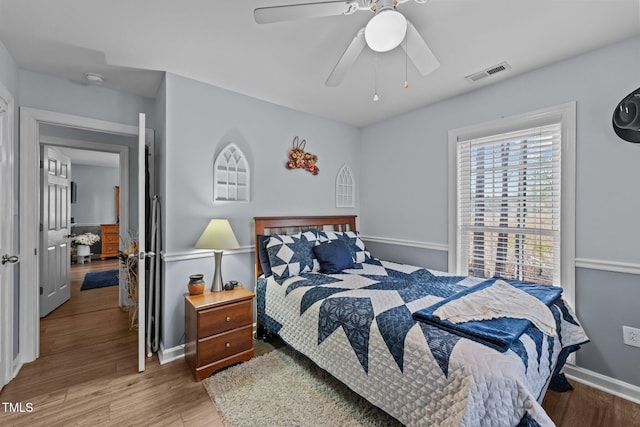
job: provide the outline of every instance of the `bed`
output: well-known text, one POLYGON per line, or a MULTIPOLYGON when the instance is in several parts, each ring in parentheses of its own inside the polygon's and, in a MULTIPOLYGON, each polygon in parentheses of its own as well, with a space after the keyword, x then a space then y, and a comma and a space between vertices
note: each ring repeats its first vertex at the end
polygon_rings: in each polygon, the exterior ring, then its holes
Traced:
POLYGON ((356 216, 254 217, 256 252, 256 279, 258 337, 273 333, 353 390, 406 425, 451 426, 554 426, 540 404, 550 380, 565 362, 567 355, 589 340, 570 309, 559 297, 548 305, 557 329, 557 336, 549 336, 530 324, 505 350, 486 345, 423 320, 417 315, 479 287, 487 286, 485 279, 450 275, 444 272, 376 259, 370 254, 356 231, 356 216), (321 246, 342 255, 328 257, 317 249, 321 246), (351 256, 351 264, 345 257, 345 246, 351 256))

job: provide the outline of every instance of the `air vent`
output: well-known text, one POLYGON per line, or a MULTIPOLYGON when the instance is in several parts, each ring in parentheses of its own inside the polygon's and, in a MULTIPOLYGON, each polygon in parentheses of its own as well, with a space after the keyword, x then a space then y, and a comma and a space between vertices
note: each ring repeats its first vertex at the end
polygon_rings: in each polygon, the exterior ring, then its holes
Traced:
POLYGON ((470 81, 474 82, 501 72, 510 69, 510 65, 506 62, 501 63, 496 65, 488 68, 482 71, 467 76, 464 78, 470 81))

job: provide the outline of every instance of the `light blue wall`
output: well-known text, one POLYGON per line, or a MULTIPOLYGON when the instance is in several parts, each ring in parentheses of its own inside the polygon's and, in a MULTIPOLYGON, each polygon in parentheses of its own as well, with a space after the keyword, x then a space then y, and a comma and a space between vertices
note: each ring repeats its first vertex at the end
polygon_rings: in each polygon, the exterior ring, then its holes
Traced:
POLYGON ((119 168, 82 165, 72 165, 71 174, 71 179, 76 183, 77 189, 77 202, 71 204, 71 215, 75 220, 76 224, 81 225, 87 225, 110 224, 116 223, 115 186, 119 186, 119 168))
POLYGON ((19 82, 18 75, 18 67, 11 55, 2 42, 0 42, 0 81, 17 99, 19 82))
POLYGON ((347 162, 357 177, 359 160, 359 129, 316 117, 168 73, 166 77, 166 139, 165 143, 166 197, 171 201, 166 208, 166 222, 165 251, 170 252, 191 251, 195 242, 212 216, 229 218, 241 246, 252 244, 252 217, 258 215, 276 215, 291 214, 293 209, 299 214, 312 214, 353 213, 357 210, 335 208, 334 194, 335 178, 340 167, 347 162), (213 164, 216 154, 230 142, 239 146, 248 159, 251 167, 251 202, 245 203, 213 203, 213 164), (306 150, 317 155, 320 172, 316 177, 303 170, 286 170, 284 166, 293 138, 297 135, 306 140, 306 150))
POLYGON ((97 86, 85 85, 46 75, 25 70, 20 70, 19 84, 20 88, 20 105, 45 110, 120 123, 138 126, 138 114, 142 112, 147 114, 147 127, 154 128, 155 100, 123 93, 97 86))
MULTIPOLYGON (((633 38, 615 45, 564 61, 398 117, 363 129, 362 142, 361 180, 366 186, 360 197, 361 230, 368 235, 447 245, 448 220, 454 213, 447 212, 447 134, 449 130, 572 101, 577 101, 576 258, 626 263, 640 267, 639 245, 640 227, 636 227, 640 203, 637 187, 640 177, 640 144, 630 144, 618 138, 611 128, 612 112, 620 100, 640 85, 640 38, 633 38)), ((640 282, 637 276, 578 268, 576 288, 577 313, 587 332, 595 340, 577 353, 578 365, 640 387, 640 376, 637 367, 640 350, 622 344, 622 324, 640 327, 637 303, 640 299, 640 282)), ((421 255, 417 249, 411 260, 420 259, 428 266, 429 254, 421 255)))
MULTIPOLYGON (((139 113, 146 113, 146 128, 153 128, 155 123, 155 100, 116 91, 97 86, 84 85, 50 76, 25 70, 20 70, 20 106, 30 107, 50 111, 137 126, 139 113)), ((95 132, 76 132, 70 131, 66 136, 71 137, 78 134, 90 141, 112 143, 135 147, 129 150, 130 218, 130 229, 126 231, 136 234, 137 226, 137 146, 137 140, 132 140, 133 146, 127 138, 116 141, 95 132)))
POLYGON ((156 175, 156 194, 159 195, 160 211, 160 222, 161 236, 166 235, 166 221, 162 220, 166 214, 166 190, 167 182, 164 178, 166 175, 166 148, 165 150, 166 143, 167 125, 166 116, 167 112, 166 97, 166 75, 163 79, 156 95, 156 107, 155 114, 157 125, 155 129, 155 151, 154 156, 156 175))
POLYGON ((334 191, 336 174, 343 164, 348 163, 355 177, 359 175, 360 131, 353 127, 327 120, 167 73, 166 78, 166 136, 163 157, 165 176, 165 215, 164 262, 165 280, 163 307, 163 343, 166 349, 183 342, 184 322, 184 294, 190 273, 204 273, 206 282, 211 282, 213 271, 213 257, 191 260, 171 260, 175 255, 194 252, 193 246, 210 219, 216 217, 229 219, 240 245, 248 248, 244 253, 225 255, 223 259, 223 276, 224 280, 235 279, 253 289, 254 260, 252 249, 253 216, 356 213, 359 209, 335 209, 334 191), (230 142, 234 142, 248 158, 251 169, 251 201, 244 203, 213 203, 213 164, 216 154, 230 142), (318 156, 319 175, 314 176, 305 170, 285 170, 284 166, 293 138, 297 135, 306 140, 306 150, 318 156))

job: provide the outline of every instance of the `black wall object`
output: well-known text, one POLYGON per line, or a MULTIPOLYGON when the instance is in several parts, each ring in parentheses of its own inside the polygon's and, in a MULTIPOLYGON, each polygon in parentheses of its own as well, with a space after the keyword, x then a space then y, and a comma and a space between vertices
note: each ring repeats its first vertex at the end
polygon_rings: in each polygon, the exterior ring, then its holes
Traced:
POLYGON ((636 143, 640 143, 640 87, 622 99, 613 112, 612 122, 615 133, 621 138, 629 142, 636 143))
POLYGON ((71 183, 71 194, 70 199, 71 197, 70 203, 76 203, 77 201, 77 186, 75 182, 73 180, 71 183))

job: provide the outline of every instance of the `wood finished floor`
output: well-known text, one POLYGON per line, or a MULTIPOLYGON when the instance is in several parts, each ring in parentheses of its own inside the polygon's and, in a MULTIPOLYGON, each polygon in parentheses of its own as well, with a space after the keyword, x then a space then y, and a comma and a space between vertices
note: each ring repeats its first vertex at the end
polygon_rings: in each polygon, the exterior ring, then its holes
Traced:
MULTIPOLYGON (((117 259, 72 266, 71 299, 41 321, 41 355, 38 360, 24 366, 17 377, 0 391, 0 402, 33 404, 33 413, 6 413, 0 405, 0 426, 7 426, 146 426, 217 426, 224 424, 201 383, 195 383, 183 359, 160 366, 156 356, 148 358, 145 373, 137 373, 137 332, 128 330, 128 313, 119 308, 117 287, 79 291, 85 272, 117 268, 117 259)), ((617 427, 640 426, 640 406, 573 381, 576 390, 566 393, 548 392, 543 403, 544 408, 559 427, 617 427)), ((277 341, 272 344, 256 341, 256 355, 263 354, 282 344, 277 341)))

